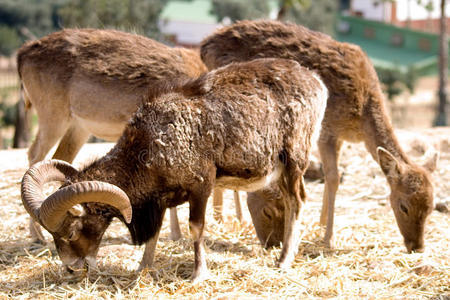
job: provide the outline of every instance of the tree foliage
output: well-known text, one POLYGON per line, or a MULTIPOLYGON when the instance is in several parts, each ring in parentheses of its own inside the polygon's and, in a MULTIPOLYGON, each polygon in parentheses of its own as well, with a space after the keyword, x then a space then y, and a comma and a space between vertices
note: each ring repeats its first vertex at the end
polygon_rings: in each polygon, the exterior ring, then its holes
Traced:
POLYGON ((311 0, 279 0, 279 9, 277 15, 277 20, 284 20, 286 17, 286 15, 290 10, 295 9, 305 9, 309 8, 311 4, 311 0))
POLYGON ((32 38, 38 38, 61 28, 76 27, 107 28, 114 28, 137 32, 154 38, 158 38, 158 28, 157 24, 158 18, 168 0, 0 0, 0 55, 9 55, 26 40, 32 38))
POLYGON ((157 21, 159 16, 168 0, 77 0, 67 1, 59 8, 58 13, 61 19, 61 22, 64 27, 81 27, 104 28, 111 28, 122 29, 128 31, 134 31, 148 36, 155 37, 158 33, 157 21))
POLYGON ((34 36, 41 36, 49 33, 54 30, 57 25, 57 20, 55 17, 55 11, 57 8, 57 0, 0 0, 0 54, 9 55, 26 39, 30 37, 27 34, 34 36))
MULTIPOLYGON (((338 9, 338 2, 334 0, 277 0, 278 7, 274 13, 278 20, 289 21, 303 25, 311 29, 324 32, 329 34, 333 34, 335 21, 338 9)), ((271 13, 270 0, 212 0, 212 13, 217 16, 217 20, 220 21, 227 17, 233 22, 240 20, 247 19, 268 18, 271 13)))
POLYGON ((291 21, 309 28, 313 30, 323 32, 332 35, 334 31, 334 27, 338 9, 338 1, 332 0, 316 0, 312 3, 306 0, 282 0, 280 3, 280 10, 278 14, 278 18, 284 21, 291 21), (286 11, 280 16, 280 14, 284 8, 286 11))
POLYGON ((393 101, 394 97, 400 94, 407 89, 410 93, 414 93, 414 88, 416 84, 418 77, 417 69, 416 71, 412 66, 406 72, 402 72, 397 69, 388 69, 378 68, 376 69, 380 82, 383 84, 385 93, 386 93, 388 100, 393 101))
POLYGON ((233 22, 239 20, 250 19, 254 19, 266 17, 269 15, 270 11, 269 5, 267 0, 248 0, 244 1, 240 0, 212 0, 212 12, 217 18, 220 23, 223 19, 228 18, 233 22))
POLYGON ((16 49, 21 45, 22 41, 17 32, 14 28, 9 27, 5 25, 0 25, 0 54, 6 55, 10 55, 16 49))

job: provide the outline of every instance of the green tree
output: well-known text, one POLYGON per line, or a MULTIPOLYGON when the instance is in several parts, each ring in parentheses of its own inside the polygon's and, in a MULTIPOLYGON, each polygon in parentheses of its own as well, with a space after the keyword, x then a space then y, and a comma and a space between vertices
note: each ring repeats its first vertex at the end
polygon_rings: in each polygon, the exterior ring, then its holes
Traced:
POLYGON ((68 27, 114 28, 129 31, 134 31, 152 37, 157 37, 159 32, 157 24, 159 16, 168 0, 77 0, 73 1, 67 1, 59 8, 58 13, 61 19, 62 26, 68 27))
POLYGON ((400 94, 406 90, 413 94, 418 77, 418 74, 416 68, 410 67, 406 72, 402 72, 397 69, 388 69, 378 68, 376 69, 380 82, 384 85, 384 90, 387 95, 388 100, 393 101, 394 97, 400 94))
POLYGON ((309 0, 279 0, 279 8, 277 16, 277 20, 285 20, 289 11, 294 10, 300 10, 309 8, 311 5, 311 1, 309 0))
POLYGON ((0 54, 7 56, 11 55, 22 43, 22 40, 19 35, 16 29, 10 27, 5 25, 0 25, 0 54))
POLYGON ((9 55, 23 43, 30 36, 42 36, 51 32, 57 28, 57 19, 55 14, 58 4, 58 0, 0 0, 0 54, 9 55))
POLYGON ((404 89, 404 85, 402 84, 404 79, 403 75, 400 71, 396 70, 388 69, 377 69, 377 74, 381 83, 383 84, 385 93, 386 93, 388 100, 393 101, 393 98, 398 95, 401 94, 404 89))
POLYGON ((220 23, 224 18, 229 18, 233 22, 238 20, 251 19, 255 19, 269 16, 270 8, 267 0, 244 0, 246 1, 238 0, 212 0, 212 9, 211 13, 215 15, 220 23))
POLYGON ((334 33, 334 29, 338 8, 338 1, 332 0, 315 0, 313 4, 308 0, 283 0, 279 2, 280 4, 280 9, 278 15, 278 19, 281 20, 294 22, 300 24, 313 30, 323 32, 331 35, 334 33))
POLYGON ((52 17, 56 3, 55 0, 0 0, 0 23, 9 27, 19 29, 22 27, 27 27, 35 34, 40 36, 51 32, 55 27, 52 17))

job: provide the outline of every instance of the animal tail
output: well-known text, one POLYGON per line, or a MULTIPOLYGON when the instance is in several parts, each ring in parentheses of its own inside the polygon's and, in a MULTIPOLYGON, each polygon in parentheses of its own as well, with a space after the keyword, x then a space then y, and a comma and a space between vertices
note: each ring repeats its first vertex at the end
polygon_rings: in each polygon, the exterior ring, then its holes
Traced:
POLYGON ((22 96, 24 100, 25 111, 26 110, 30 110, 32 107, 32 103, 27 95, 25 91, 22 82, 20 85, 20 93, 22 96))

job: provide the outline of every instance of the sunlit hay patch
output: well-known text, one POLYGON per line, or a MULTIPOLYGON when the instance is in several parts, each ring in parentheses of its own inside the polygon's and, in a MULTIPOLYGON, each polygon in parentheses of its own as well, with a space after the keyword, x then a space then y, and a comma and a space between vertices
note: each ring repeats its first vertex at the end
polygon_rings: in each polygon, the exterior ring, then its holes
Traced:
MULTIPOLYGON (((17 172, 10 168, 3 169, 2 159, 8 159, 10 167, 13 156, 0 156, 0 253, 0 299, 128 299, 171 298, 194 299, 314 298, 424 299, 445 299, 450 296, 450 228, 449 215, 434 210, 429 218, 426 230, 426 253, 407 254, 388 201, 389 191, 385 180, 378 166, 361 145, 344 144, 341 159, 341 167, 344 177, 337 195, 333 249, 325 248, 321 242, 324 232, 319 222, 324 183, 310 182, 306 184, 308 199, 302 219, 301 240, 298 253, 291 269, 284 273, 275 267, 281 248, 264 249, 259 245, 245 202, 245 193, 241 193, 244 217, 242 225, 236 220, 232 191, 226 191, 224 202, 224 222, 218 222, 213 219, 211 202, 207 209, 205 237, 209 279, 194 286, 189 281, 193 266, 193 248, 188 229, 188 207, 185 203, 178 209, 183 236, 179 241, 170 241, 168 216, 166 216, 157 246, 153 268, 137 271, 144 248, 132 245, 126 227, 116 220, 105 234, 98 255, 98 270, 72 277, 63 269, 50 237, 46 232, 48 245, 31 245, 28 230, 28 217, 20 201, 20 179, 26 168, 26 158, 17 160, 17 172)), ((436 201, 447 201, 450 189, 450 157, 442 151, 438 169, 433 175, 436 201)), ((96 152, 95 146, 90 145, 79 154, 90 157, 86 150, 96 152)), ((450 136, 450 129, 447 130, 439 136, 450 136)), ((14 155, 26 155, 24 150, 14 155)))

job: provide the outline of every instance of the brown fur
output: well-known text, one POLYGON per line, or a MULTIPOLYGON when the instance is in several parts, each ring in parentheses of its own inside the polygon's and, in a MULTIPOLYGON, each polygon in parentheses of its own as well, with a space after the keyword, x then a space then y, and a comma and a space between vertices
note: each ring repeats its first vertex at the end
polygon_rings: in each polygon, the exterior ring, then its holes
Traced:
POLYGON ((85 139, 81 142, 76 137, 75 130, 84 136, 92 134, 104 139, 114 141, 118 138, 126 122, 142 101, 143 97, 152 96, 170 81, 194 78, 207 71, 196 51, 182 48, 171 48, 150 39, 137 35, 111 30, 81 29, 68 29, 48 35, 39 40, 28 43, 21 47, 18 53, 18 72, 21 77, 28 101, 36 108, 39 120, 39 132, 36 140, 30 148, 29 155, 30 164, 42 160, 50 148, 66 133, 55 154, 55 158, 72 161, 85 139), (115 132, 110 132, 106 129, 98 129, 84 122, 108 124, 112 123, 119 125, 115 132), (50 127, 59 134, 49 134, 47 127, 50 127), (58 124, 61 129, 54 130, 54 124, 58 124), (65 143, 74 145, 70 148, 65 143))
MULTIPOLYGON (((39 40, 30 42, 21 47, 18 53, 18 71, 24 87, 27 103, 33 105, 38 115, 39 129, 37 136, 28 153, 30 165, 44 159, 52 147, 60 141, 53 157, 71 162, 90 134, 110 141, 116 141, 120 136, 126 123, 144 99, 153 99, 170 87, 170 82, 175 81, 183 82, 190 78, 194 78, 207 71, 197 51, 183 48, 171 48, 145 37, 113 30, 81 29, 67 29, 51 34, 39 40)), ((33 238, 44 240, 38 226, 32 223, 31 230, 33 238)))
POLYGON ((137 35, 114 30, 82 29, 66 29, 47 36, 39 40, 26 43, 18 52, 18 70, 20 75, 25 64, 30 64, 38 70, 52 69, 61 77, 62 85, 69 85, 73 74, 77 72, 112 82, 126 82, 132 88, 142 87, 146 89, 159 82, 163 82, 171 78, 175 79, 183 76, 193 78, 206 71, 198 59, 197 51, 180 48, 171 48, 153 40, 137 35))
MULTIPOLYGON (((334 203, 336 193, 339 183, 338 164, 339 152, 343 141, 356 142, 363 141, 374 159, 378 161, 377 147, 382 147, 388 151, 404 172, 395 173, 398 178, 386 176, 391 188, 391 203, 408 250, 420 251, 423 247, 423 238, 425 221, 433 206, 432 185, 427 170, 415 165, 402 150, 394 133, 384 105, 384 99, 376 73, 366 54, 357 46, 350 44, 337 42, 328 36, 294 24, 286 24, 275 21, 243 21, 220 29, 202 42, 201 57, 210 70, 235 61, 245 61, 262 57, 276 57, 294 59, 304 66, 314 70, 319 74, 329 90, 329 96, 319 143, 320 152, 325 174, 325 188, 321 224, 328 224, 324 242, 329 245, 332 234, 334 203), (409 206, 413 212, 400 218, 400 205, 409 206), (421 226, 409 226, 416 223, 421 226)), ((282 230, 283 218, 279 218, 275 228, 261 229, 267 234, 274 230, 282 230)), ((384 162, 380 161, 382 170, 384 162)))
MULTIPOLYGON (((298 226, 300 210, 305 197, 302 176, 307 166, 313 136, 318 129, 325 108, 327 95, 326 88, 317 77, 294 61, 275 59, 261 59, 246 63, 236 63, 214 71, 186 85, 186 92, 165 94, 156 101, 144 104, 134 115, 115 147, 105 156, 68 179, 67 184, 83 181, 96 180, 108 182, 120 187, 129 197, 134 212, 129 228, 133 241, 138 244, 147 242, 153 246, 146 247, 142 265, 151 264, 155 242, 165 210, 188 200, 190 207, 190 226, 194 241, 195 263, 193 278, 198 279, 203 276, 206 269, 203 246, 203 233, 206 203, 214 184, 226 188, 245 188, 251 190, 261 178, 260 186, 268 185, 267 175, 278 173, 280 177, 272 177, 272 181, 280 185, 287 207, 283 248, 280 259, 280 266, 286 268, 292 263, 297 247, 297 236, 293 234, 298 226)), ((61 230, 53 234, 60 256, 68 262, 74 262, 78 265, 81 259, 95 256, 100 239, 113 216, 122 218, 119 212, 96 203, 84 204, 86 214, 78 217, 69 214, 61 230), (72 236, 76 236, 77 240, 66 242, 72 236)))

